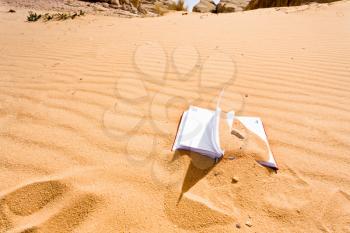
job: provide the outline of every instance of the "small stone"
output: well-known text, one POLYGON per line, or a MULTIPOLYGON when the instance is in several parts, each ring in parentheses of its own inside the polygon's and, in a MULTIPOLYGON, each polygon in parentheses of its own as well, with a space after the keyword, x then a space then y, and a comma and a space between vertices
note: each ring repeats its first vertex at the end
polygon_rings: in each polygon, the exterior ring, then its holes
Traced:
POLYGON ((246 226, 250 227, 254 226, 253 225, 249 219, 245 224, 246 226))
POLYGON ((238 222, 236 225, 236 228, 240 229, 241 227, 241 226, 238 222))
POLYGON ((228 157, 228 160, 232 160, 236 159, 232 156, 228 157))
POLYGON ((246 99, 248 96, 248 94, 245 94, 246 99))
POLYGON ((11 9, 7 12, 11 13, 15 13, 16 11, 12 9, 11 9))
POLYGON ((238 182, 238 178, 234 176, 234 177, 231 178, 231 183, 237 183, 238 182))
POLYGON ((218 171, 214 171, 214 176, 218 176, 222 174, 222 172, 218 171))

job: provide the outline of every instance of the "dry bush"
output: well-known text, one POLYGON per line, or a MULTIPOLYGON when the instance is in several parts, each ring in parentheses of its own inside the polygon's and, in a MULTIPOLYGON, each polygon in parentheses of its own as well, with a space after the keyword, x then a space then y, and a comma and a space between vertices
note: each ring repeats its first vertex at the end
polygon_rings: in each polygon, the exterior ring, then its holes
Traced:
POLYGON ((169 12, 169 11, 165 5, 159 2, 156 2, 154 7, 155 13, 161 16, 162 16, 167 13, 169 12))
POLYGON ((184 2, 183 0, 179 0, 176 2, 171 3, 168 7, 169 10, 182 11, 186 10, 185 9, 184 6, 184 2))
POLYGON ((138 8, 139 6, 140 8, 141 2, 140 0, 139 0, 130 0, 130 1, 134 7, 138 8))
POLYGON ((30 22, 34 22, 40 19, 41 18, 41 14, 38 14, 34 12, 30 11, 29 10, 29 15, 27 17, 27 21, 30 22))
POLYGON ((34 22, 40 20, 38 19, 42 19, 45 22, 52 20, 57 20, 57 21, 70 19, 74 19, 77 17, 84 16, 85 14, 85 12, 81 10, 78 12, 76 12, 72 14, 70 13, 46 13, 43 15, 35 13, 30 11, 29 14, 29 16, 27 16, 27 21, 29 21, 34 22))

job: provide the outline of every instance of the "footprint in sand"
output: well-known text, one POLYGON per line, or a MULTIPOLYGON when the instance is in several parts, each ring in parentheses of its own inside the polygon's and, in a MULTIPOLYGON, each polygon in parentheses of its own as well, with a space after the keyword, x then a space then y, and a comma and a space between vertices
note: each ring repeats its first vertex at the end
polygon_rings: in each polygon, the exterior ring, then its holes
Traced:
POLYGON ((101 200, 96 195, 87 193, 82 193, 78 195, 74 195, 73 198, 69 197, 70 187, 66 184, 57 180, 51 180, 45 181, 36 182, 26 185, 8 193, 3 196, 0 201, 0 233, 11 229, 16 226, 15 232, 29 233, 32 232, 59 232, 61 233, 70 232, 78 226, 95 210, 97 205, 101 200), (58 204, 61 199, 67 199, 63 207, 59 204, 58 204), (40 213, 47 210, 45 217, 41 217, 40 213), (14 224, 19 222, 20 220, 21 224, 14 224), (36 222, 33 222, 33 217, 36 222))
POLYGON ((57 198, 65 193, 69 189, 66 185, 58 181, 42 181, 25 185, 25 186, 17 188, 17 189, 6 194, 0 198, 0 232, 10 229, 12 226, 12 216, 19 216, 23 217, 28 216, 37 212, 46 206, 48 203, 53 201, 57 198))
POLYGON ((46 221, 31 229, 35 230, 32 232, 48 232, 67 233, 71 232, 83 222, 90 214, 96 210, 97 206, 101 201, 96 195, 92 194, 82 194, 71 202, 66 206, 64 208, 60 209, 58 213, 50 217, 46 221))
POLYGON ((26 185, 6 195, 2 199, 2 205, 6 205, 10 211, 16 215, 22 216, 26 216, 34 213, 40 210, 50 202, 61 196, 68 191, 68 187, 64 184, 58 181, 43 181, 26 185))

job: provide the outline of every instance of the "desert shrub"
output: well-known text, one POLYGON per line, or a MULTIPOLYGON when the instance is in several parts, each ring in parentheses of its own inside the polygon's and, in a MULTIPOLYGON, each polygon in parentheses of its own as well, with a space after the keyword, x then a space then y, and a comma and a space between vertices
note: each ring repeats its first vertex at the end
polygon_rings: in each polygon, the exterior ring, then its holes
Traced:
POLYGON ((55 18, 58 20, 66 20, 70 18, 71 18, 70 14, 66 13, 58 13, 54 16, 57 16, 55 18))
POLYGON ((159 2, 156 2, 155 5, 154 9, 155 13, 161 16, 162 16, 168 12, 168 10, 166 6, 159 2))
POLYGON ((168 6, 169 10, 181 11, 185 10, 184 5, 184 1, 182 0, 177 0, 179 1, 175 2, 172 3, 168 6))
POLYGON ((43 19, 44 21, 48 21, 53 19, 53 16, 48 13, 47 13, 43 15, 43 19))
POLYGON ((41 18, 41 14, 38 14, 34 12, 30 11, 29 10, 29 15, 27 17, 27 21, 32 22, 34 22, 40 19, 41 18))
POLYGON ((85 12, 81 10, 78 12, 76 12, 72 14, 70 13, 57 13, 49 14, 51 13, 46 13, 42 16, 32 12, 29 13, 31 14, 27 17, 28 21, 36 21, 40 19, 41 18, 44 20, 42 21, 58 20, 62 20, 73 19, 80 16, 84 16, 85 14, 85 12))
POLYGON ((137 8, 141 5, 141 1, 139 0, 130 0, 130 1, 134 7, 135 6, 137 8))

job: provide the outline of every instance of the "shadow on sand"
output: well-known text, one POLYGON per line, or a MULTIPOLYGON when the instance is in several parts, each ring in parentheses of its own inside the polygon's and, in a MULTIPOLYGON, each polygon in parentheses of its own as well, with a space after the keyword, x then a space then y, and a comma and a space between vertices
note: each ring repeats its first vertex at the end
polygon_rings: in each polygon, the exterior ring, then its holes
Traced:
POLYGON ((184 156, 188 156, 191 160, 190 164, 189 165, 185 176, 183 182, 180 195, 177 202, 178 203, 181 201, 183 194, 187 192, 189 190, 198 182, 206 176, 216 165, 215 161, 212 159, 195 152, 187 151, 183 150, 180 150, 176 151, 173 157, 173 161, 180 157, 184 156))

